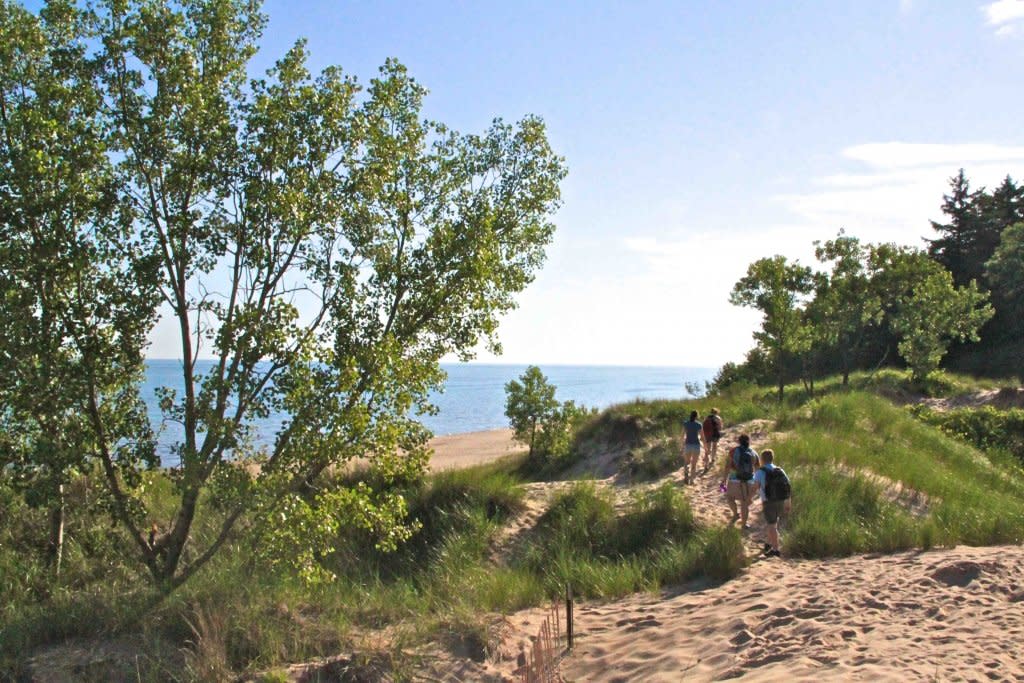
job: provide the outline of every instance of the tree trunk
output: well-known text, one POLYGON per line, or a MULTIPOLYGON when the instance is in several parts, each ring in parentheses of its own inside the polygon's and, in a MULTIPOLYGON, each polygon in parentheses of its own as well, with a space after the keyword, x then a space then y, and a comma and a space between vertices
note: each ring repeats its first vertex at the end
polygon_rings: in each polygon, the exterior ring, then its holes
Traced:
POLYGON ((532 418, 531 437, 529 447, 529 451, 528 458, 532 459, 534 452, 534 445, 536 430, 536 418, 532 418))
POLYGON ((49 551, 50 561, 56 577, 60 576, 62 561, 64 535, 65 513, 64 484, 59 484, 57 488, 57 502, 50 508, 49 521, 49 551))

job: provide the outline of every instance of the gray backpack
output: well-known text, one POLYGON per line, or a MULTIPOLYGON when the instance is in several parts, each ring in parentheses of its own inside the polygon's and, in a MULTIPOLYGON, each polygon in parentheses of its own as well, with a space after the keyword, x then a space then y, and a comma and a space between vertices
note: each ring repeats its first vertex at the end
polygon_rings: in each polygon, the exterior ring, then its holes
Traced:
POLYGON ((739 446, 736 450, 734 461, 738 481, 750 481, 753 479, 754 471, 755 455, 752 449, 747 446, 739 446))

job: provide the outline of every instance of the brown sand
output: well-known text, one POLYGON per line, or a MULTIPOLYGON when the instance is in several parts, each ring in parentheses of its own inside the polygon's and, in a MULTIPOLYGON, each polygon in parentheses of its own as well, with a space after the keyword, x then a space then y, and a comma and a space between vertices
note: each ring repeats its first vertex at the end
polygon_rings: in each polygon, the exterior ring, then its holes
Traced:
POLYGON ((1024 650, 1020 645, 1024 624, 1020 578, 1024 569, 1024 549, 1015 546, 908 552, 885 556, 862 556, 824 561, 766 560, 757 562, 742 577, 718 586, 694 584, 656 595, 637 595, 604 604, 582 604, 577 609, 578 648, 562 665, 563 676, 569 681, 650 681, 719 680, 741 677, 747 680, 1021 680, 1024 676, 1024 650))
POLYGON ((438 436, 430 440, 429 445, 434 451, 430 461, 430 467, 432 471, 466 467, 493 461, 520 451, 522 447, 512 441, 513 431, 508 428, 451 435, 438 436))
MULTIPOLYGON (((700 681, 739 678, 756 681, 823 680, 1024 680, 1024 607, 1024 547, 960 548, 820 560, 764 559, 758 556, 765 531, 759 502, 752 503, 750 517, 751 529, 743 534, 750 565, 740 577, 720 585, 704 580, 650 594, 639 594, 608 602, 586 601, 576 604, 576 647, 560 666, 565 681, 700 681)), ((686 490, 696 515, 705 525, 728 525, 731 515, 718 488, 720 473, 713 471, 698 477, 695 483, 684 487, 680 471, 666 477, 686 490)), ((720 466, 741 431, 748 432, 757 451, 778 441, 768 421, 735 426, 724 434, 718 457, 720 466)), ((536 631, 541 610, 527 610, 508 617, 518 633, 512 637, 522 644, 536 631)), ((495 663, 506 681, 516 677, 513 661, 495 663)), ((610 475, 599 484, 619 488, 622 478, 610 475)), ((915 507, 902 491, 897 493, 899 502, 915 507)))

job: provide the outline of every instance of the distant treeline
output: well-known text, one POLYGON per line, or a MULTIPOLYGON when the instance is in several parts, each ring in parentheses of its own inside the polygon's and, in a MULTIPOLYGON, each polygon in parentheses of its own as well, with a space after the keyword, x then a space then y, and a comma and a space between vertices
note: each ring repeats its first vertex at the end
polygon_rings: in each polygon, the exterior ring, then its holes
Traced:
POLYGON ((920 381, 940 366, 986 376, 1006 376, 1019 372, 1020 359, 1024 357, 1024 189, 1007 176, 995 190, 972 190, 963 169, 950 180, 950 192, 943 197, 942 210, 948 222, 931 222, 938 236, 923 250, 889 244, 867 244, 841 230, 835 239, 814 244, 819 268, 813 269, 781 256, 758 259, 734 287, 730 302, 762 311, 762 328, 755 333, 757 343, 741 364, 726 363, 715 381, 719 387, 739 381, 777 384, 781 396, 785 383, 799 378, 812 393, 815 379, 840 372, 846 381, 851 371, 904 363, 920 381))

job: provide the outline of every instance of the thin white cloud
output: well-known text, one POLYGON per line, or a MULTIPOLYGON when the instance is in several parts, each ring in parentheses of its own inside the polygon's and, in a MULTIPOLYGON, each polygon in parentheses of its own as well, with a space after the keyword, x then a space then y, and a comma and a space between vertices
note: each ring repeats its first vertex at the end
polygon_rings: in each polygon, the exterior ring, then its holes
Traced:
POLYGON ((982 143, 930 144, 893 142, 854 145, 843 150, 842 155, 849 159, 862 162, 877 169, 897 169, 915 167, 933 166, 941 164, 956 163, 963 165, 975 163, 1004 162, 1024 159, 1024 146, 1012 146, 982 143))
POLYGON ((998 0, 982 7, 982 10, 985 14, 989 24, 997 26, 1024 19, 1024 0, 998 0))
POLYGON ((829 174, 811 183, 812 187, 800 191, 777 195, 775 199, 806 223, 808 232, 816 234, 815 239, 828 237, 840 228, 868 242, 893 242, 922 247, 924 238, 934 237, 927 220, 941 218, 942 195, 949 190, 949 179, 963 167, 972 187, 994 187, 1008 174, 1019 181, 1024 179, 1024 146, 985 143, 925 144, 886 142, 851 146, 841 151, 841 157, 856 163, 859 168, 829 174))
POLYGON ((911 13, 914 8, 914 0, 899 0, 899 9, 900 13, 905 15, 911 13))
POLYGON ((1009 37, 1024 34, 1024 0, 998 0, 981 7, 982 11, 986 17, 987 24, 996 28, 995 34, 1000 37, 1009 37))

